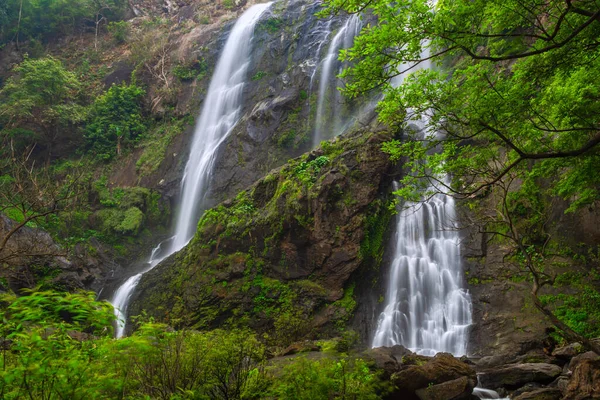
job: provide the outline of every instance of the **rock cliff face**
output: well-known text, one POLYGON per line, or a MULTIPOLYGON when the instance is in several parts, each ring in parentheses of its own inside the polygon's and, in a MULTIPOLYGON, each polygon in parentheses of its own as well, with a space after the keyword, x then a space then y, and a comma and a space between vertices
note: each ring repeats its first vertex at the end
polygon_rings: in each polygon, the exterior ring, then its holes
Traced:
POLYGON ((367 283, 359 276, 372 269, 378 269, 389 214, 388 199, 391 165, 380 149, 381 142, 389 138, 387 134, 358 133, 346 138, 334 140, 270 173, 237 196, 206 212, 200 222, 197 234, 187 247, 162 263, 142 278, 130 307, 131 316, 145 309, 151 315, 177 326, 208 328, 223 325, 248 325, 262 332, 272 332, 277 341, 287 342, 319 332, 335 334, 344 329, 355 308, 354 289, 367 283))
MULTIPOLYGON (((240 121, 220 148, 210 186, 210 193, 206 194, 205 207, 210 207, 232 196, 291 158, 297 157, 311 149, 318 92, 318 71, 329 42, 348 16, 340 15, 328 20, 319 19, 315 15, 321 3, 309 0, 277 1, 256 28, 253 46, 240 121)), ((133 26, 139 25, 147 13, 152 15, 162 8, 175 25, 165 45, 167 59, 173 68, 202 65, 207 69, 195 79, 170 78, 169 91, 171 99, 164 92, 163 84, 147 71, 139 71, 139 78, 146 83, 153 110, 160 114, 160 110, 172 108, 176 115, 188 115, 197 119, 215 65, 236 17, 243 11, 244 1, 228 9, 211 3, 195 1, 180 7, 180 2, 138 1, 131 4, 139 11, 139 16, 131 22, 133 26), (198 23, 204 16, 210 16, 209 20, 198 23)), ((109 182, 118 186, 139 185, 158 189, 176 205, 178 198, 181 178, 189 153, 188 145, 194 130, 191 125, 171 141, 159 166, 151 173, 145 174, 140 171, 137 164, 144 151, 138 150, 113 169, 109 182)), ((119 82, 118 75, 128 77, 132 67, 127 60, 113 66, 110 82, 119 82)), ((373 114, 366 113, 361 122, 365 125, 372 121, 373 114)))
POLYGON ((87 245, 78 244, 67 256, 67 252, 56 244, 48 233, 42 230, 26 226, 19 229, 13 234, 10 233, 17 223, 0 213, 0 242, 7 238, 6 244, 0 252, 0 291, 10 289, 18 293, 24 288, 31 288, 38 286, 45 289, 50 288, 62 290, 73 291, 82 289, 100 291, 104 282, 103 277, 117 266, 104 251, 102 245, 94 239, 87 245))
MULTIPOLYGON (((534 305, 531 295, 532 279, 512 256, 514 249, 507 243, 490 239, 490 235, 478 233, 486 229, 475 223, 477 216, 463 208, 460 220, 465 229, 462 245, 465 262, 465 275, 473 303, 473 324, 470 337, 469 354, 478 357, 485 357, 488 361, 497 362, 521 356, 521 360, 545 361, 554 344, 548 333, 556 331, 552 324, 534 305)), ((561 283, 559 278, 554 286, 548 285, 542 290, 541 295, 554 295, 575 292, 580 285, 594 283, 578 281, 577 275, 587 276, 590 270, 598 269, 598 258, 594 255, 598 252, 600 217, 597 203, 573 213, 565 214, 566 204, 555 200, 549 214, 548 220, 543 231, 548 245, 555 249, 554 254, 543 261, 548 274, 560 277, 572 277, 561 283)))

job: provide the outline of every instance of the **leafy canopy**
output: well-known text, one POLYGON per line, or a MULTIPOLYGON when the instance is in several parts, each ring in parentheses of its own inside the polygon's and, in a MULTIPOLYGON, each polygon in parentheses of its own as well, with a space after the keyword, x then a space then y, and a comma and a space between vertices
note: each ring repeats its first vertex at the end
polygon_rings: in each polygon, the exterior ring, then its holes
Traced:
POLYGON ((122 16, 126 8, 126 2, 122 0, 0 0, 0 44, 15 40, 24 41, 30 39, 47 39, 53 36, 67 34, 89 30, 93 31, 95 22, 103 17, 114 21, 122 16))
POLYGON ((368 7, 379 20, 378 24, 367 26, 356 40, 354 47, 344 52, 341 57, 355 64, 342 74, 351 82, 343 89, 350 97, 377 88, 382 90, 385 97, 378 107, 380 119, 387 124, 403 129, 407 140, 388 143, 384 149, 397 158, 406 157, 409 174, 404 181, 406 186, 401 195, 415 198, 419 191, 433 183, 436 189, 461 197, 467 197, 487 191, 497 183, 512 179, 536 179, 543 177, 550 181, 549 193, 570 200, 572 210, 596 199, 598 195, 600 160, 597 146, 600 142, 600 61, 600 6, 592 0, 538 2, 531 0, 440 0, 435 5, 425 0, 391 2, 383 0, 326 0, 326 11, 360 12, 368 7), (417 119, 424 123, 426 135, 413 128, 417 119), (450 173, 454 178, 453 185, 446 185, 441 176, 450 173), (434 148, 442 149, 440 153, 428 152, 434 148))

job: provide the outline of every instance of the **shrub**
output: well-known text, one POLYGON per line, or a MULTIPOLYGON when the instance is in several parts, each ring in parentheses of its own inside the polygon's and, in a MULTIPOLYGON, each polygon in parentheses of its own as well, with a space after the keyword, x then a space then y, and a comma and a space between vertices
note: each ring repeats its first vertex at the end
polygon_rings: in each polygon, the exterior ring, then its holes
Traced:
POLYGON ((110 160, 116 155, 120 155, 123 147, 129 145, 135 141, 146 128, 142 118, 140 101, 145 91, 134 83, 128 85, 124 84, 114 85, 103 95, 99 97, 93 105, 86 131, 85 138, 88 151, 94 154, 100 160, 110 160))

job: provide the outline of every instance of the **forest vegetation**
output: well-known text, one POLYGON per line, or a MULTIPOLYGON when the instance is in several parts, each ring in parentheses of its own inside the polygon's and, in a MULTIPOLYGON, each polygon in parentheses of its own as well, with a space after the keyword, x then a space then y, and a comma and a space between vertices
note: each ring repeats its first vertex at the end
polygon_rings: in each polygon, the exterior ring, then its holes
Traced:
MULTIPOLYGON (((199 6, 194 19, 176 23, 161 15, 133 19, 129 3, 123 0, 0 0, 0 212, 4 228, 0 235, 0 399, 156 398, 161 399, 382 399, 394 391, 388 377, 358 352, 364 344, 348 322, 357 307, 353 286, 345 286, 336 299, 326 299, 339 310, 334 331, 314 340, 324 356, 281 358, 288 345, 307 339, 294 294, 287 285, 261 275, 246 277, 255 304, 269 304, 268 317, 294 334, 279 340, 251 327, 174 328, 144 313, 135 317, 131 336, 115 340, 113 306, 83 288, 54 280, 60 273, 53 260, 107 254, 105 264, 131 262, 149 248, 151 239, 167 237, 172 210, 158 183, 171 147, 193 125, 215 56, 204 46, 189 59, 173 57, 180 36, 190 33, 195 25, 214 27, 225 14, 239 9, 237 2, 224 0, 199 6), (121 187, 114 176, 132 160, 136 181, 121 187), (21 231, 37 235, 32 242, 51 245, 12 246, 21 231), (112 79, 109 66, 128 64, 124 79, 112 79), (193 98, 181 108, 178 98, 193 98)), ((555 346, 576 342, 600 355, 600 286, 600 243, 567 244, 556 235, 555 220, 586 210, 599 215, 600 185, 600 3, 596 0, 437 0, 387 1, 383 0, 324 0, 319 12, 321 19, 344 12, 370 18, 351 47, 339 56, 348 62, 341 91, 350 99, 382 92, 377 108, 378 121, 395 135, 380 146, 387 159, 402 165, 403 176, 394 201, 372 203, 378 214, 364 216, 366 237, 358 246, 361 258, 380 268, 391 211, 439 193, 456 198, 471 219, 465 222, 488 244, 500 246, 503 261, 519 268, 512 281, 527 282, 532 306, 554 326, 549 338, 555 346), (425 132, 414 129, 415 121, 427 121, 425 132)), ((322 143, 320 156, 293 160, 275 174, 266 175, 248 200, 246 192, 206 212, 198 232, 217 239, 206 246, 218 250, 224 235, 252 236, 261 215, 274 229, 264 236, 278 241, 285 219, 277 213, 282 199, 289 218, 304 228, 314 222, 297 214, 301 197, 320 202, 321 167, 344 169, 333 162, 345 152, 345 141, 322 143), (275 186, 277 198, 258 207, 259 188, 275 186)), ((284 133, 294 139, 299 111, 295 107, 285 120, 292 127, 284 133)), ((319 286, 308 280, 295 282, 302 292, 319 291, 319 286)), ((286 29, 281 20, 271 19, 266 31, 286 29)), ((337 192, 336 199, 350 209, 354 200, 337 192)), ((210 276, 220 291, 227 291, 228 281, 210 276)), ((252 259, 257 272, 269 249, 252 259)), ((302 88, 298 97, 314 107, 314 100, 302 88)), ((253 82, 269 76, 258 71, 253 82)), ((222 256, 214 264, 233 261, 222 256)))

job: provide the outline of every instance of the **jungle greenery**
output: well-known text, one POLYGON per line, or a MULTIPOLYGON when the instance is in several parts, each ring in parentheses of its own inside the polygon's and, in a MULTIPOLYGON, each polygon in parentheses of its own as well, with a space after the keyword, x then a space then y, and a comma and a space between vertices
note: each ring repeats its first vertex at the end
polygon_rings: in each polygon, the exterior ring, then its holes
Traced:
POLYGON ((138 328, 135 334, 127 338, 118 340, 112 339, 114 317, 109 303, 95 301, 92 293, 69 294, 49 291, 31 291, 20 297, 4 295, 0 299, 0 397, 4 399, 38 398, 51 399, 141 399, 145 398, 166 399, 342 399, 376 399, 386 390, 377 377, 361 359, 350 359, 343 355, 314 361, 301 356, 276 367, 281 373, 273 374, 274 366, 267 363, 265 348, 253 333, 241 330, 200 332, 184 330, 176 332, 143 316, 137 319, 138 328))
POLYGON ((99 23, 120 18, 125 10, 126 2, 122 0, 0 0, 0 45, 10 41, 21 42, 32 39, 40 41, 67 34, 90 31, 94 31, 99 23))
MULTIPOLYGON (((420 0, 393 2, 382 0, 327 0, 325 14, 342 10, 352 13, 371 12, 379 22, 365 27, 352 48, 342 53, 342 58, 354 64, 341 74, 350 81, 343 90, 351 98, 372 90, 382 90, 385 96, 378 106, 379 120, 403 132, 403 140, 385 143, 384 149, 394 159, 403 161, 407 173, 397 194, 407 200, 421 200, 423 195, 441 192, 463 200, 479 213, 482 232, 511 244, 516 261, 530 274, 536 305, 546 313, 549 309, 537 299, 538 290, 547 283, 553 283, 556 276, 549 267, 551 256, 558 251, 546 227, 558 199, 566 202, 566 214, 598 201, 600 184, 600 83, 600 4, 593 0, 572 1, 552 0, 541 2, 529 0, 420 0)), ((564 319, 553 319, 568 337, 577 324, 564 325, 564 319)), ((589 298, 583 290, 579 299, 584 302, 589 298)), ((559 305, 557 315, 566 315, 559 305)), ((586 266, 598 268, 597 261, 586 266)))

